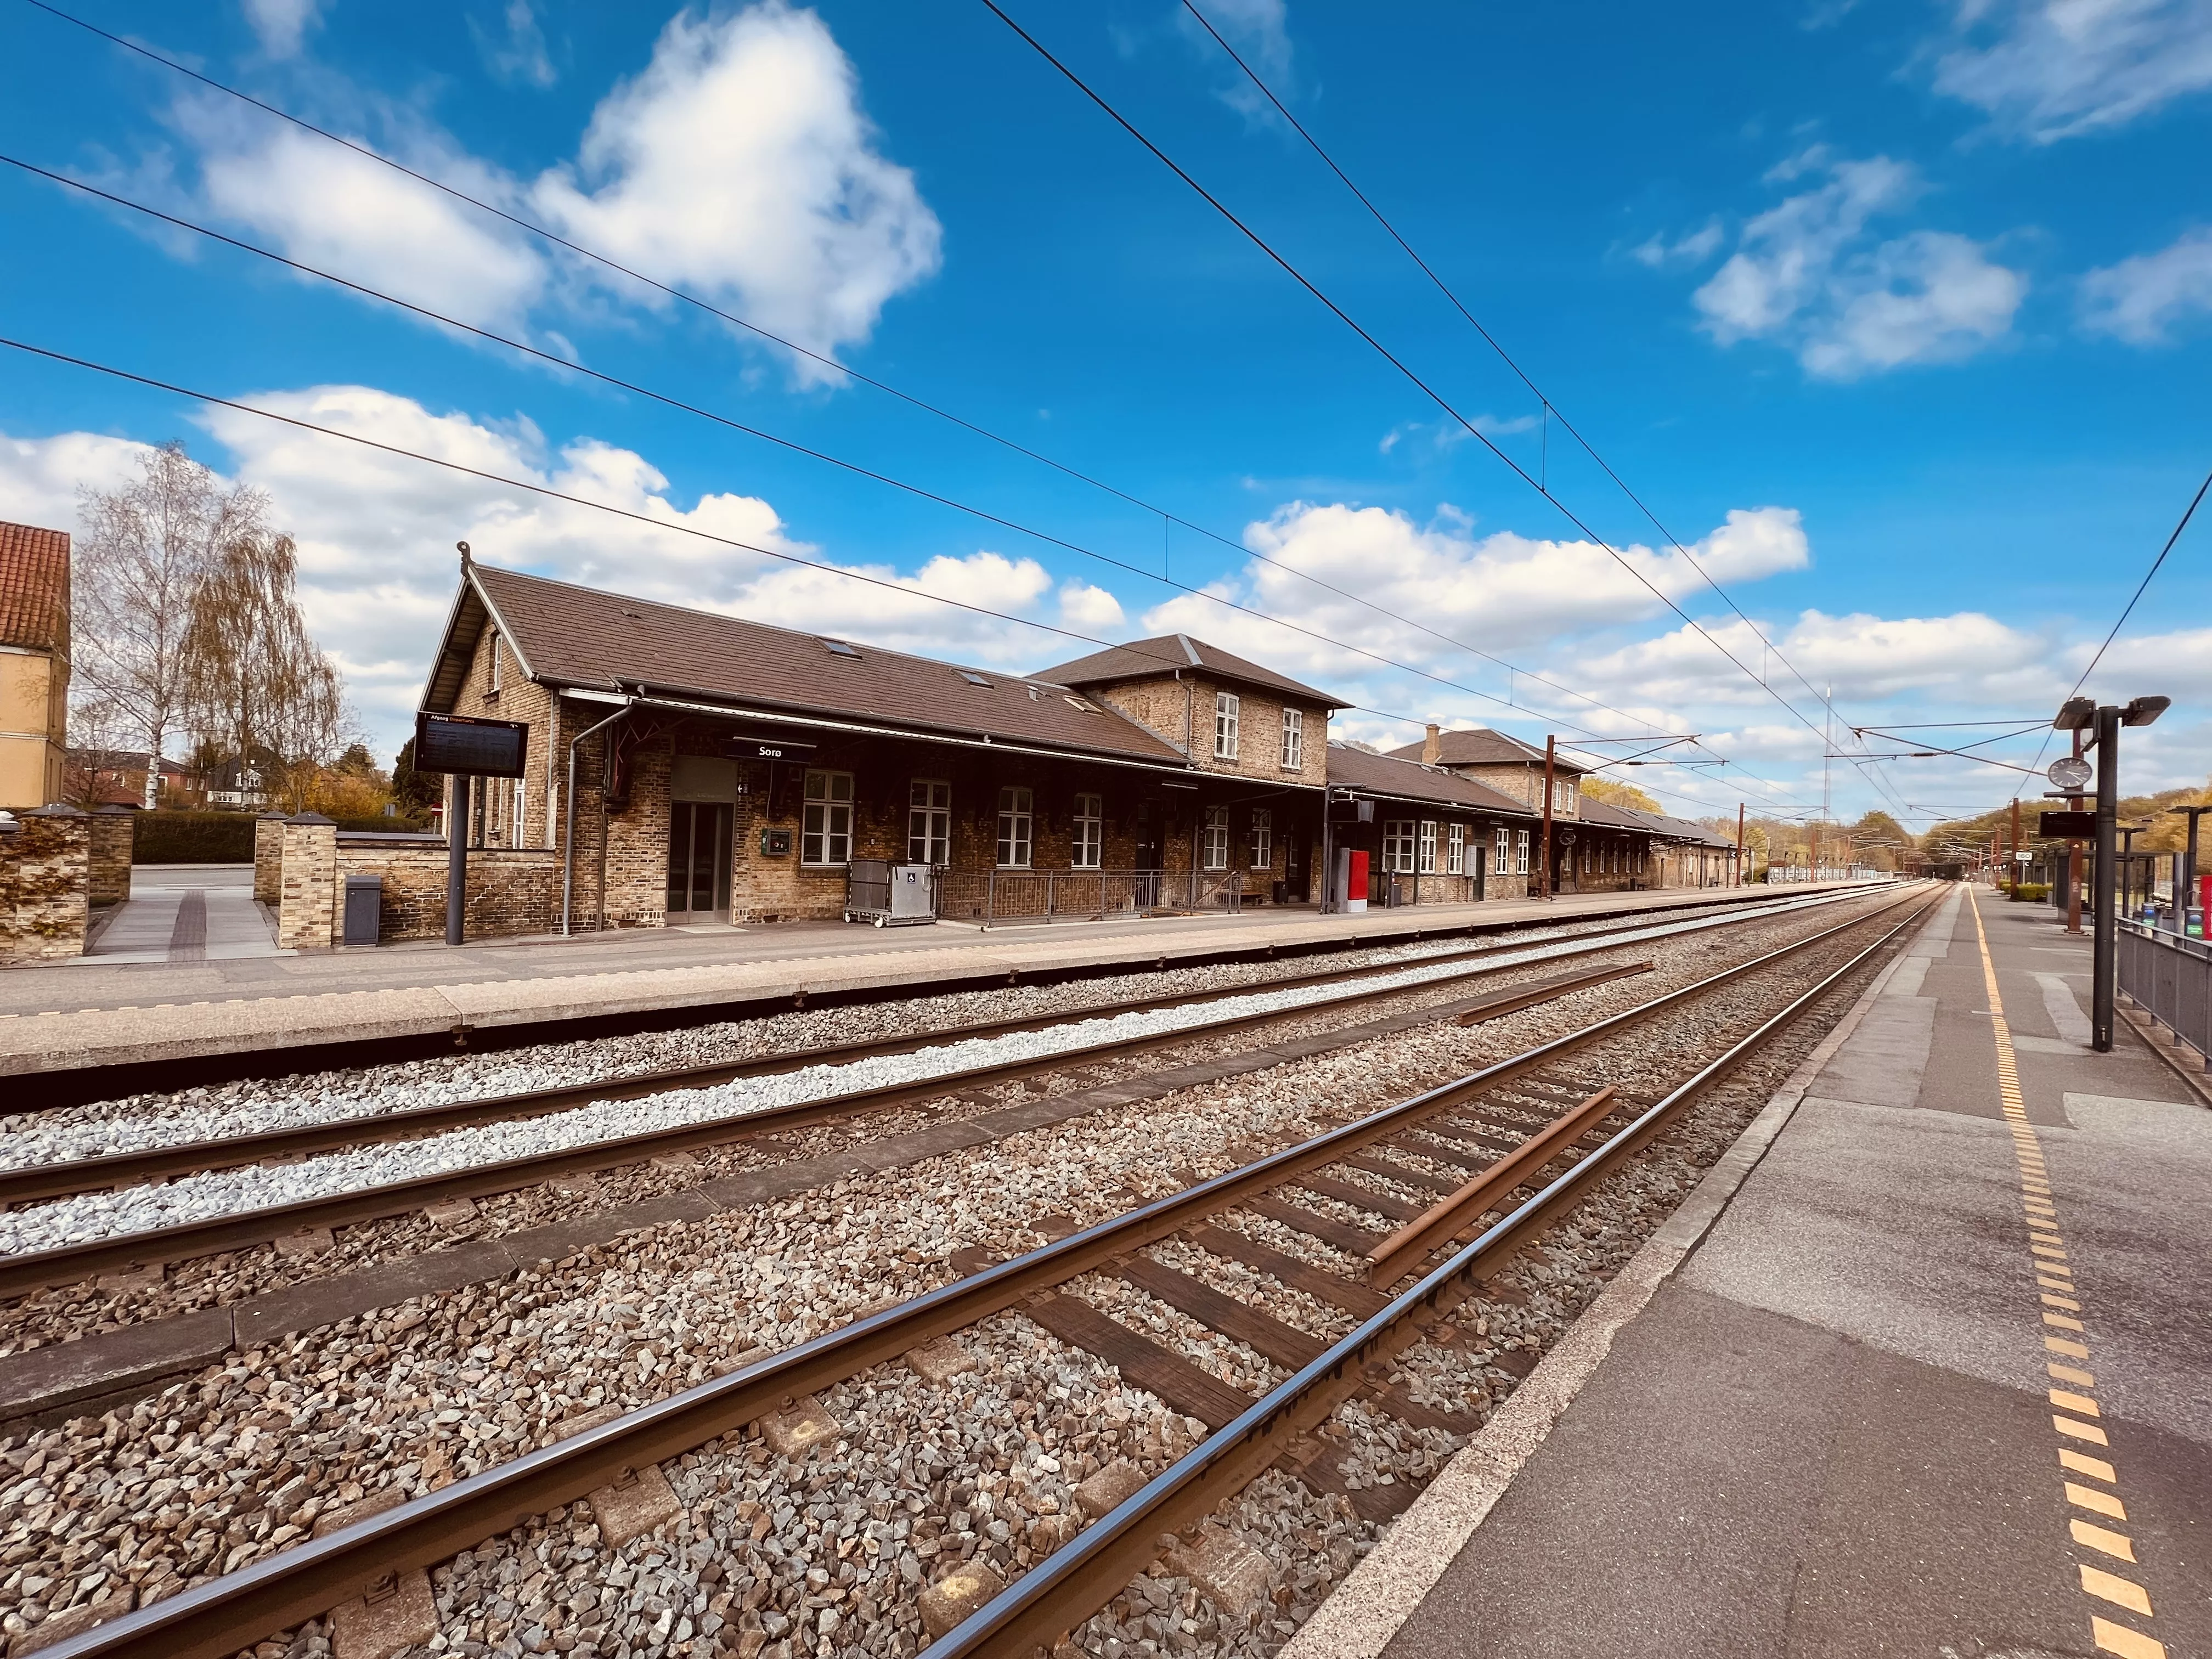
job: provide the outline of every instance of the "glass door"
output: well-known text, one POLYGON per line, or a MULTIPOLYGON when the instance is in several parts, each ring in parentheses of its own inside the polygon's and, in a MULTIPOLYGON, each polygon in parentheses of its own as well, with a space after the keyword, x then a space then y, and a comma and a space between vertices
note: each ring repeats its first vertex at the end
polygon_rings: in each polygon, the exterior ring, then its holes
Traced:
POLYGON ((671 925, 727 921, 729 909, 732 805, 727 802, 678 801, 672 804, 666 894, 666 919, 671 925))

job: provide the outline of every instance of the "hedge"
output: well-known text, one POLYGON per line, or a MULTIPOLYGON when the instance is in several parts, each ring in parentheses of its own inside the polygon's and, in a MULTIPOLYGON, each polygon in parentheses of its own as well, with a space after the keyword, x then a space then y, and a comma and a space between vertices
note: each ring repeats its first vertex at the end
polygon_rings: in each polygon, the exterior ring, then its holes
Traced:
POLYGON ((2051 889, 2048 884, 2029 883, 2017 883, 2009 887, 2010 896, 2013 902, 2043 902, 2049 898, 2051 889))
POLYGON ((250 864, 253 861, 256 815, 244 812, 155 810, 134 814, 133 856, 134 864, 250 864))

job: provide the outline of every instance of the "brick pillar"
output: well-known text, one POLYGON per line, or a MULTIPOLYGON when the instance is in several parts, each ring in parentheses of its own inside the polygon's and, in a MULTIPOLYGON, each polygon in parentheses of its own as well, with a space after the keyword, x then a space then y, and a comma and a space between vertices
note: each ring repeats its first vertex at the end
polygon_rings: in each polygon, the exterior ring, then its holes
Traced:
POLYGON ((0 837, 0 961, 54 960, 80 956, 84 952, 88 920, 90 814, 59 803, 20 813, 14 835, 0 837))
POLYGON ((273 908, 280 905, 282 884, 283 827, 287 818, 280 813, 264 813, 256 819, 254 842, 254 897, 258 902, 273 908))
POLYGON ((337 899, 336 825, 333 820, 317 813, 305 813, 282 823, 277 941, 280 948, 307 951, 328 951, 343 921, 337 899))
POLYGON ((99 808, 89 822, 88 904, 96 907, 121 903, 130 897, 135 826, 138 808, 111 804, 99 808))

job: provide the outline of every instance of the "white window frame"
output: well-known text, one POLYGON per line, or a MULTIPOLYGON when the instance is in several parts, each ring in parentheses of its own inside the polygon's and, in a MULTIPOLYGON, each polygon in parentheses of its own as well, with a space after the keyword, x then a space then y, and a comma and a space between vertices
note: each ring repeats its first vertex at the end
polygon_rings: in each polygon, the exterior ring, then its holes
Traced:
POLYGON ((1103 867, 1103 796, 1095 793, 1079 793, 1073 796, 1073 811, 1072 817, 1071 868, 1096 870, 1103 867))
POLYGON ((501 637, 496 629, 491 631, 489 637, 488 690, 497 694, 501 685, 501 637))
POLYGON ((805 776, 801 844, 801 865, 807 867, 832 868, 849 865, 852 856, 854 799, 854 781, 852 773, 809 769, 805 776))
POLYGON ((1237 695, 1224 691, 1217 693, 1215 730, 1213 754, 1216 758, 1236 759, 1239 753, 1241 700, 1237 695))
POLYGON ((1303 710, 1286 707, 1282 710, 1282 726, 1280 740, 1279 763, 1283 770, 1303 770, 1303 710))
POLYGON ((1256 808, 1251 811, 1249 831, 1250 854, 1250 867, 1261 872, 1273 868, 1272 809, 1256 808))
POLYGON ((1422 874, 1437 874, 1438 837, 1438 823, 1432 820, 1421 820, 1419 825, 1417 872, 1422 874))
POLYGON ((1528 875, 1531 838, 1531 832, 1525 828, 1516 831, 1516 851, 1514 873, 1522 876, 1528 875))
POLYGON ((1502 876, 1510 873, 1512 869, 1511 842, 1511 831, 1510 827, 1501 825, 1495 828, 1492 841, 1492 874, 1502 876))
POLYGON ((1027 869, 1032 866, 1034 854, 1034 792, 1030 787, 1008 785, 1000 788, 997 832, 996 867, 1002 869, 1027 869))
POLYGON ((1445 851, 1445 874, 1458 876, 1465 874, 1465 857, 1467 844, 1467 826, 1455 822, 1448 826, 1445 851))
POLYGON ((950 864, 951 788, 949 780, 915 778, 910 780, 908 821, 907 835, 907 861, 942 867, 950 864))
POLYGON ((1413 820, 1386 820, 1383 825, 1382 841, 1382 866, 1384 872, 1393 874, 1413 873, 1416 826, 1413 820))
POLYGON ((1209 872, 1224 872, 1229 866, 1229 809, 1224 805, 1206 807, 1204 813, 1202 839, 1203 869, 1209 872))

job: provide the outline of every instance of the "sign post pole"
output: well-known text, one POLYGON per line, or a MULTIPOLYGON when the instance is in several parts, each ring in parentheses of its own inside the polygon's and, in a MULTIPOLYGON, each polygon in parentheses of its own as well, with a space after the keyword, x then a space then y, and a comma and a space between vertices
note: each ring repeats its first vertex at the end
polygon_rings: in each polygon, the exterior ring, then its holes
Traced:
POLYGON ((451 947, 465 943, 467 842, 469 837, 471 779, 465 774, 453 774, 450 778, 450 800, 447 822, 448 858, 446 930, 445 941, 451 947))

